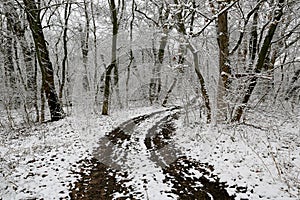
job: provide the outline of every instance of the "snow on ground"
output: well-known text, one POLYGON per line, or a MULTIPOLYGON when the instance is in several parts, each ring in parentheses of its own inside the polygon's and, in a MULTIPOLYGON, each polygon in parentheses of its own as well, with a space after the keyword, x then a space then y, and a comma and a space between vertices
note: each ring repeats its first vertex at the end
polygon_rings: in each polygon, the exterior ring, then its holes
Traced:
MULTIPOLYGON (((149 159, 150 153, 145 145, 144 140, 146 137, 148 130, 154 126, 157 121, 170 114, 171 113, 167 112, 162 115, 158 115, 151 118, 145 120, 142 124, 137 127, 131 137, 131 141, 139 141, 136 143, 130 143, 126 142, 121 146, 126 146, 129 148, 125 148, 127 157, 124 161, 119 164, 122 168, 128 172, 129 176, 128 179, 130 180, 125 184, 129 186, 134 186, 134 197, 137 199, 147 199, 156 200, 160 199, 165 200, 170 199, 174 199, 170 194, 172 189, 170 185, 164 182, 165 175, 163 173, 162 168, 158 167, 156 163, 149 159)), ((119 197, 123 197, 122 194, 115 194, 115 198, 119 197)))
POLYGON ((9 131, 1 130, 0 135, 0 199, 7 200, 27 199, 31 198, 58 199, 68 199, 70 189, 77 177, 71 172, 76 170, 76 161, 86 158, 90 158, 93 148, 97 146, 97 141, 107 132, 122 122, 138 115, 150 113, 162 108, 147 107, 145 108, 135 109, 114 113, 110 116, 98 116, 87 113, 84 109, 78 109, 73 116, 71 116, 57 122, 42 124, 31 128, 9 131))
MULTIPOLYGON (((245 190, 245 193, 239 193, 236 199, 274 199, 291 200, 300 198, 300 115, 292 117, 285 121, 288 117, 276 118, 253 114, 249 119, 249 124, 233 125, 226 125, 215 127, 209 127, 199 124, 187 127, 183 126, 184 116, 176 122, 178 127, 174 140, 182 152, 194 159, 214 165, 215 173, 219 175, 222 181, 226 181, 229 186, 238 185, 240 190, 245 190)), ((36 198, 53 199, 68 199, 69 192, 76 178, 76 174, 71 172, 77 168, 76 161, 86 158, 90 158, 93 150, 97 146, 97 142, 107 132, 122 122, 139 115, 153 112, 161 108, 148 107, 119 112, 115 112, 110 116, 99 116, 88 114, 82 110, 71 116, 57 122, 43 124, 29 128, 12 131, 0 131, 0 199, 7 200, 36 198)), ((156 189, 159 185, 154 181, 148 195, 154 198, 156 189)), ((141 174, 131 174, 139 180, 141 174)), ((231 193, 235 192, 229 188, 227 192, 231 193)), ((151 182, 154 177, 148 177, 151 182)), ((164 177, 157 177, 160 181, 164 177)))
MULTIPOLYGON (((298 116, 290 116, 288 120, 280 120, 272 116, 253 115, 249 121, 255 124, 226 125, 215 127, 196 126, 182 127, 183 119, 177 122, 178 129, 175 141, 178 146, 180 146, 181 150, 191 157, 201 162, 214 165, 215 170, 214 173, 218 174, 222 181, 226 182, 230 186, 237 185, 241 191, 245 190, 237 195, 236 199, 256 199, 289 200, 300 199, 300 116, 298 112, 298 116)), ((236 189, 232 187, 228 189, 229 194, 233 194, 236 189)), ((284 119, 288 117, 282 117, 284 119)))

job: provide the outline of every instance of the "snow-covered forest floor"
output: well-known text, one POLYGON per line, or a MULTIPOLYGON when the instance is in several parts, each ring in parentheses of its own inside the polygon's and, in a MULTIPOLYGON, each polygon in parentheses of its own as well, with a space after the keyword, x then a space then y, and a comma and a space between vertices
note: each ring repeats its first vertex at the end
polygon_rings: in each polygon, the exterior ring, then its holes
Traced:
MULTIPOLYGON (((173 143, 182 154, 201 163, 207 163, 213 166, 213 173, 219 176, 221 182, 225 182, 229 186, 225 189, 231 195, 236 195, 235 199, 300 199, 300 116, 299 112, 274 113, 267 115, 256 110, 247 115, 247 119, 245 124, 214 126, 208 126, 199 122, 195 113, 191 112, 188 116, 182 113, 178 120, 174 121, 177 129, 171 139, 173 143)), ((146 107, 142 108, 115 112, 110 116, 88 114, 82 110, 58 122, 48 123, 16 130, 0 130, 0 199, 4 200, 27 199, 70 199, 70 194, 80 176, 75 172, 81 169, 79 161, 92 158, 95 150, 99 146, 98 141, 124 121, 131 119, 135 117, 160 110, 162 108, 146 107)), ((147 195, 148 200, 162 197, 160 189, 168 190, 172 186, 165 183, 161 186, 149 179, 148 184, 149 191, 147 195)), ((128 184, 134 184, 142 181, 140 176, 132 176, 132 180, 128 184)), ((144 127, 138 129, 146 129, 151 126, 152 121, 146 119, 144 127)), ((151 167, 140 163, 141 171, 147 171, 151 167)), ((176 199, 176 195, 168 195, 166 199, 176 199)), ((148 156, 141 153, 139 157, 148 156)), ((193 176, 200 176, 196 172, 193 176)), ((162 180, 163 176, 157 179, 162 180)), ((122 195, 116 194, 115 197, 122 195)))
MULTIPOLYGON (((227 125, 211 128, 195 126, 188 129, 185 127, 180 127, 176 135, 176 143, 190 156, 202 162, 207 162, 213 165, 221 181, 226 181, 229 186, 237 185, 241 189, 247 189, 246 193, 239 193, 236 199, 300 199, 300 112, 296 115, 289 113, 285 113, 285 116, 274 112, 271 117, 257 111, 249 115, 245 124, 233 125, 227 125)), ((229 187, 228 191, 230 194, 236 192, 229 187)))

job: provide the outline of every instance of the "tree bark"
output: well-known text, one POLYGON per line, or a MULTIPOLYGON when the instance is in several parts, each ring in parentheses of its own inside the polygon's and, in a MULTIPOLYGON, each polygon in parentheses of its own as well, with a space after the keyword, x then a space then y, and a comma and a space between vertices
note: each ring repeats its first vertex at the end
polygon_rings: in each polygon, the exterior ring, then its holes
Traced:
MULTIPOLYGON (((228 106, 224 99, 224 98, 227 94, 230 85, 229 78, 231 74, 231 71, 229 63, 229 42, 228 21, 228 12, 226 9, 226 11, 219 15, 218 14, 217 23, 217 37, 219 49, 219 77, 220 75, 217 93, 217 122, 223 122, 227 120, 228 116, 228 106)), ((219 10, 223 10, 226 6, 226 4, 225 4, 221 6, 219 10)))
POLYGON ((98 72, 99 68, 98 63, 98 54, 97 37, 97 28, 95 12, 94 7, 94 2, 92 2, 90 3, 91 9, 91 14, 92 26, 93 32, 92 30, 93 35, 93 39, 94 55, 94 79, 93 83, 94 93, 94 105, 95 105, 94 110, 97 114, 98 108, 99 110, 100 103, 98 98, 99 92, 100 87, 98 79, 98 72))
POLYGON ((111 18, 113 27, 112 34, 112 40, 111 59, 111 63, 114 67, 114 82, 114 86, 116 93, 118 103, 120 108, 122 108, 121 97, 120 99, 119 82, 119 68, 117 62, 117 42, 118 38, 119 24, 122 18, 124 6, 124 0, 122 2, 122 7, 121 9, 120 0, 119 3, 118 8, 116 7, 115 0, 109 0, 110 4, 111 18), (118 11, 121 12, 119 20, 118 18, 118 11))
POLYGON ((38 59, 42 74, 44 81, 43 86, 46 96, 51 116, 51 121, 56 121, 64 118, 64 113, 61 105, 58 98, 55 88, 54 80, 54 76, 52 64, 50 60, 49 53, 46 43, 40 19, 40 12, 34 0, 23 0, 25 6, 25 10, 27 13, 27 17, 30 27, 34 41, 38 59))
POLYGON ((67 0, 64 10, 64 19, 63 36, 63 50, 64 54, 63 55, 62 65, 61 78, 61 83, 59 89, 59 97, 61 104, 63 101, 63 92, 66 81, 66 71, 68 60, 68 47, 67 43, 68 37, 67 33, 68 31, 68 23, 69 17, 71 13, 71 5, 69 2, 69 0, 67 0))
MULTIPOLYGON (((168 36, 166 31, 163 36, 161 38, 157 55, 157 58, 155 55, 155 60, 154 67, 152 71, 152 77, 150 81, 149 89, 149 93, 150 103, 152 104, 156 101, 158 101, 161 90, 161 69, 164 59, 165 52, 165 48, 167 44, 168 36)), ((156 52, 156 49, 153 50, 156 52)))
POLYGON ((102 108, 102 115, 108 115, 109 107, 109 101, 110 89, 111 73, 111 72, 114 67, 115 66, 111 64, 111 65, 108 66, 105 73, 105 79, 104 92, 104 96, 102 108))
POLYGON ((135 0, 132 0, 132 4, 131 11, 132 17, 130 23, 130 50, 129 54, 130 58, 129 57, 130 61, 127 67, 127 71, 126 84, 126 89, 125 87, 126 93, 126 107, 130 106, 129 105, 129 84, 131 72, 131 66, 134 62, 133 49, 132 50, 133 34, 133 25, 135 18, 135 13, 134 9, 135 5, 135 0))
POLYGON ((211 121, 211 112, 210 101, 208 93, 206 87, 205 81, 200 71, 199 62, 198 54, 196 50, 190 43, 188 46, 188 47, 193 55, 194 62, 194 66, 196 74, 200 83, 201 89, 201 93, 204 99, 205 106, 207 111, 207 123, 210 123, 211 121))
POLYGON ((10 2, 6 0, 4 2, 4 7, 6 10, 5 15, 7 19, 6 29, 5 34, 6 32, 4 39, 4 63, 5 79, 5 83, 6 87, 10 88, 15 89, 16 85, 16 81, 14 65, 13 58, 13 19, 10 14, 9 10, 9 6, 10 2))
POLYGON ((106 70, 105 74, 104 97, 102 109, 102 114, 104 115, 108 115, 108 110, 110 91, 110 87, 111 77, 110 79, 111 72, 114 68, 114 77, 113 75, 114 81, 114 85, 116 90, 117 98, 120 107, 122 107, 119 91, 119 78, 117 62, 117 36, 119 28, 119 22, 121 21, 124 10, 124 0, 122 0, 122 8, 119 7, 121 6, 119 0, 119 6, 117 9, 115 2, 115 0, 108 0, 109 5, 111 14, 111 21, 113 26, 112 29, 112 40, 111 59, 111 63, 106 70), (118 10, 119 10, 121 9, 121 13, 119 19, 118 18, 118 10))
MULTIPOLYGON (((209 96, 207 91, 205 82, 204 78, 201 73, 199 65, 199 59, 197 51, 189 41, 187 40, 188 45, 187 46, 188 50, 189 49, 193 56, 194 66, 195 71, 199 81, 200 82, 202 98, 203 96, 204 100, 204 101, 207 113, 207 123, 210 123, 211 121, 211 112, 210 101, 209 96)), ((186 36, 187 32, 186 33, 186 28, 183 23, 183 17, 180 11, 177 14, 177 19, 179 23, 178 26, 178 31, 185 36, 186 36)), ((178 6, 178 0, 174 0, 174 4, 175 2, 178 6)), ((184 59, 185 58, 181 57, 180 56, 179 61, 184 59)), ((192 22, 190 23, 193 23, 193 19, 192 22)))
POLYGON ((90 29, 89 16, 86 0, 84 0, 84 10, 86 23, 83 31, 81 28, 81 45, 83 60, 83 88, 85 92, 90 91, 90 85, 88 75, 88 62, 89 44, 89 33, 90 29))
MULTIPOLYGON (((284 2, 284 0, 279 0, 279 1, 275 10, 274 15, 272 22, 271 22, 267 33, 265 37, 261 48, 258 56, 258 60, 255 66, 255 73, 257 74, 261 72, 264 66, 267 54, 268 54, 275 31, 281 18, 283 14, 284 2)), ((247 88, 246 93, 244 96, 240 106, 238 107, 232 120, 233 122, 238 121, 240 121, 247 103, 249 103, 248 102, 257 83, 258 76, 253 76, 250 80, 250 82, 247 88)))
POLYGON ((163 101, 162 106, 166 106, 168 100, 170 96, 170 95, 175 87, 177 82, 177 78, 175 77, 173 80, 173 81, 168 91, 167 92, 167 93, 163 101))
POLYGON ((158 101, 161 90, 161 70, 164 59, 165 52, 165 48, 167 44, 168 36, 169 32, 169 28, 166 22, 168 18, 170 11, 168 7, 166 7, 166 11, 163 15, 163 8, 164 4, 162 2, 162 6, 159 9, 159 19, 162 25, 161 27, 162 29, 162 35, 160 40, 158 52, 154 45, 156 44, 153 44, 153 52, 155 61, 154 62, 154 66, 152 72, 152 76, 150 80, 149 89, 149 96, 150 104, 152 104, 156 101, 158 101))
MULTIPOLYGON (((34 54, 35 54, 33 45, 30 45, 27 41, 25 35, 25 27, 22 22, 19 16, 18 12, 14 6, 12 0, 5 0, 5 4, 6 16, 8 19, 8 23, 11 28, 12 33, 13 32, 17 39, 20 45, 22 52, 26 71, 26 75, 27 79, 23 79, 23 77, 21 77, 22 81, 22 85, 23 84, 26 91, 26 104, 29 108, 33 107, 37 107, 35 99, 35 93, 36 83, 34 73, 34 54)), ((17 70, 20 71, 21 73, 21 70, 17 70)))

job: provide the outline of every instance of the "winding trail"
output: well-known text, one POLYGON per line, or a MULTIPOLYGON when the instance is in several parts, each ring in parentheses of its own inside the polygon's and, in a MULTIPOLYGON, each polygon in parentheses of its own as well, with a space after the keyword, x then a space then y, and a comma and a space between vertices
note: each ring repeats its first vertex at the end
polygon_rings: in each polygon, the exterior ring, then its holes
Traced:
POLYGON ((81 161, 82 169, 80 173, 81 177, 70 194, 71 199, 145 199, 155 200, 182 199, 235 199, 227 194, 225 183, 220 182, 218 177, 213 174, 213 166, 190 159, 177 148, 172 141, 172 136, 175 134, 176 128, 173 122, 180 117, 180 111, 178 106, 170 109, 136 117, 123 123, 100 140, 98 148, 94 152, 93 159, 81 161))

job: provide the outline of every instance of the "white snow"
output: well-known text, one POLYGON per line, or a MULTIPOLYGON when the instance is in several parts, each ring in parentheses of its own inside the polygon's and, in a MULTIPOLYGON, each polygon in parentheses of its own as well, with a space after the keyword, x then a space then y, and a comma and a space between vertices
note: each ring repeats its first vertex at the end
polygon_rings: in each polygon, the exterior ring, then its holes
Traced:
MULTIPOLYGON (((263 130, 247 125, 238 125, 234 127, 227 126, 195 128, 181 127, 182 122, 178 121, 178 129, 175 141, 177 145, 181 147, 182 151, 191 157, 204 163, 206 162, 214 165, 215 173, 230 186, 238 186, 247 187, 247 193, 239 193, 236 199, 246 198, 249 199, 300 199, 300 132, 299 115, 292 119, 291 118, 289 123, 271 118, 272 122, 262 118, 255 126, 268 128, 263 130)), ((235 194, 235 189, 228 189, 229 194, 235 194)))
POLYGON ((90 115, 87 117, 85 112, 78 112, 73 116, 67 118, 56 122, 39 125, 37 127, 27 128, 23 130, 17 130, 8 132, 4 129, 0 133, 0 199, 7 200, 11 200, 33 198, 56 199, 63 198, 68 199, 69 193, 77 177, 71 172, 79 169, 75 162, 85 158, 90 158, 94 148, 97 147, 97 142, 99 138, 104 137, 105 133, 112 129, 125 120, 132 118, 141 114, 145 114, 162 109, 161 108, 147 107, 147 108, 127 110, 127 111, 113 113, 110 117, 90 115))
MULTIPOLYGON (((249 116, 249 120, 253 125, 226 125, 215 127, 209 127, 199 123, 195 126, 187 127, 183 126, 183 117, 176 121, 177 129, 173 141, 183 154, 200 162, 208 163, 214 166, 214 173, 230 186, 247 187, 247 193, 238 193, 236 199, 246 198, 251 199, 280 199, 289 200, 300 199, 300 115, 279 118, 263 116, 258 112, 249 116)), ((160 108, 148 107, 123 111, 116 111, 110 116, 87 115, 78 113, 57 122, 38 125, 31 128, 9 131, 1 130, 0 135, 0 199, 6 200, 25 199, 31 198, 56 199, 62 198, 69 199, 69 193, 77 177, 73 171, 79 170, 76 161, 86 158, 91 158, 93 151, 97 146, 100 138, 104 137, 106 133, 122 122, 141 114, 149 113, 162 109, 160 108)), ((156 118, 147 119, 146 125, 138 126, 132 137, 138 142, 134 145, 125 143, 122 145, 128 145, 129 151, 125 160, 120 158, 120 165, 130 170, 130 176, 131 180, 125 184, 135 185, 136 196, 142 199, 174 199, 178 197, 164 191, 170 191, 172 185, 163 182, 164 175, 159 167, 149 160, 150 153, 146 151, 138 151, 146 148, 143 139, 147 131, 163 115, 156 118)), ((196 176, 202 176, 200 172, 194 169, 190 169, 190 173, 196 176)), ((235 188, 227 188, 228 194, 235 194, 235 188)), ((115 194, 115 198, 123 196, 121 194, 115 194)))

